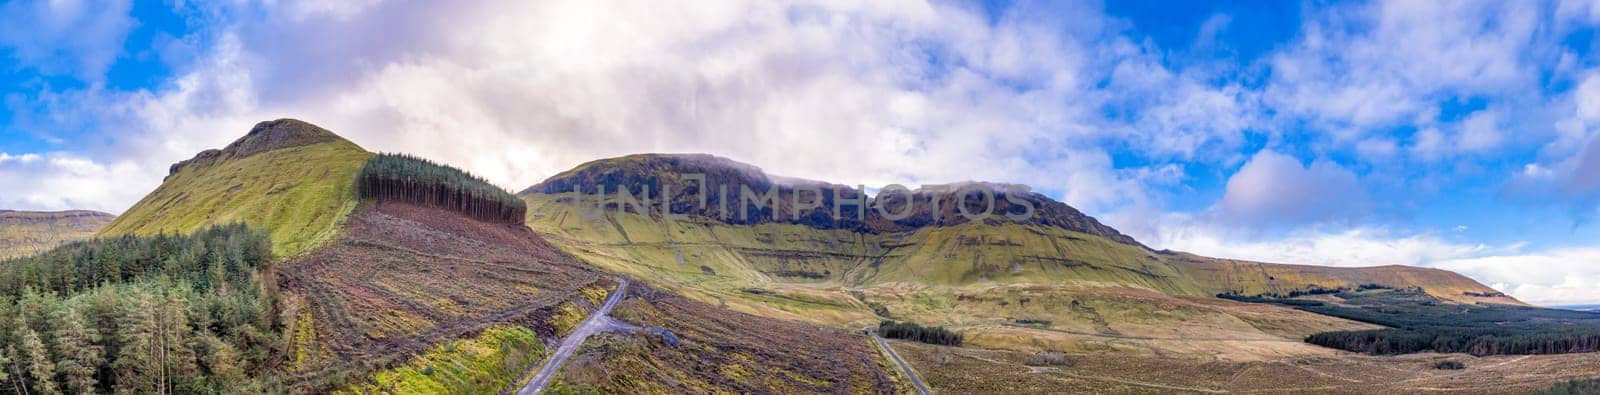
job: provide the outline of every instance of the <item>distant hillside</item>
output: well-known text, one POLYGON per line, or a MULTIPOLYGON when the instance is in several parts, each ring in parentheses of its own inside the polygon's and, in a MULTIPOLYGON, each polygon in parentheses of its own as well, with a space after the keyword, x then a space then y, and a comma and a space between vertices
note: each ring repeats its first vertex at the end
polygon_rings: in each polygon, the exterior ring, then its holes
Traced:
POLYGON ((89 238, 112 221, 116 216, 96 211, 77 210, 50 212, 43 212, 0 210, 0 259, 29 255, 47 250, 61 244, 89 238))
MULTIPOLYGON (((954 285, 989 283, 1037 283, 1135 287, 1179 295, 1211 295, 1227 292, 1250 294, 1288 292, 1297 289, 1351 287, 1370 282, 1399 288, 1420 287, 1440 298, 1466 303, 1481 302, 1516 304, 1520 302, 1458 274, 1436 269, 1392 266, 1353 269, 1222 260, 1179 253, 1155 251, 1074 208, 1034 192, 1018 197, 1036 209, 1032 218, 1015 222, 1002 214, 1025 212, 1006 198, 1007 184, 961 183, 942 193, 919 189, 912 194, 914 214, 898 221, 886 218, 875 209, 866 209, 865 221, 832 220, 832 196, 840 184, 769 176, 754 166, 704 154, 644 154, 592 161, 557 175, 522 192, 530 201, 530 226, 558 237, 599 244, 632 245, 635 251, 659 244, 722 245, 746 263, 752 276, 787 282, 839 282, 852 285, 887 283, 954 285), (610 226, 585 225, 573 209, 572 190, 593 194, 603 186, 609 199, 622 187, 639 196, 647 185, 653 196, 670 187, 673 211, 687 213, 699 219, 681 229, 668 228, 657 205, 649 218, 632 215, 609 215, 610 226), (957 189, 964 186, 989 189, 994 192, 995 210, 983 224, 974 224, 956 212, 957 189), (741 184, 757 190, 775 186, 780 196, 777 209, 754 210, 745 218, 737 197, 741 184), (794 192, 808 186, 822 191, 823 207, 804 211, 795 219, 794 192), (683 174, 706 174, 706 192, 683 174), (727 184, 729 204, 720 203, 722 186, 727 184)), ((869 206, 885 204, 889 213, 900 212, 906 198, 900 194, 881 194, 869 200, 869 206)), ((969 190, 968 213, 983 211, 983 200, 969 190)), ((840 210, 848 215, 854 207, 847 205, 840 210)))
POLYGON ((336 231, 337 225, 359 202, 354 192, 356 174, 372 153, 324 129, 292 118, 258 123, 243 137, 219 150, 207 150, 188 160, 175 164, 161 186, 146 196, 103 230, 100 235, 186 233, 211 225, 240 221, 270 230, 275 254, 282 256, 297 255, 331 238, 336 231))
POLYGON ((860 198, 855 187, 817 181, 768 175, 755 166, 705 154, 640 154, 588 162, 554 176, 523 191, 520 195, 569 193, 577 189, 588 195, 603 190, 609 198, 623 188, 633 196, 643 196, 646 189, 658 206, 650 210, 659 213, 659 195, 670 190, 673 213, 687 213, 731 224, 749 225, 770 223, 797 224, 819 229, 840 229, 871 233, 906 232, 929 226, 956 226, 970 221, 960 214, 956 205, 961 191, 968 191, 966 213, 980 213, 986 209, 978 189, 993 191, 992 218, 1003 219, 1005 214, 1023 215, 1029 212, 1017 202, 1027 202, 1033 210, 1024 223, 1095 235, 1126 244, 1139 244, 1135 240, 1069 206, 1037 193, 1026 193, 1007 198, 1010 186, 1005 184, 963 183, 947 185, 940 189, 917 188, 910 191, 912 210, 905 212, 906 196, 902 193, 883 193, 869 200, 863 210, 848 200, 860 198), (742 200, 746 189, 759 200, 769 190, 776 192, 776 203, 770 205, 742 200), (834 218, 835 196, 846 202, 839 206, 841 216, 834 218), (802 208, 797 203, 817 202, 817 208, 802 208), (688 178, 692 173, 704 175, 703 182, 688 178), (886 205, 883 211, 871 208, 880 204, 886 205), (942 202, 937 208, 931 203, 936 200, 942 202))

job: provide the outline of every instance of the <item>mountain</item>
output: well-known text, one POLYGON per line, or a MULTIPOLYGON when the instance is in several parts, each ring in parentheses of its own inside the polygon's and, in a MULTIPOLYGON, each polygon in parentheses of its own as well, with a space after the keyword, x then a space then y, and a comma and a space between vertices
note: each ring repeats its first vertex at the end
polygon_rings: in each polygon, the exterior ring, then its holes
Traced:
POLYGON ((372 154, 325 129, 293 118, 257 123, 246 135, 223 148, 203 151, 192 158, 173 165, 161 185, 134 205, 99 233, 101 237, 128 234, 187 233, 212 225, 239 222, 270 230, 274 254, 289 256, 301 254, 333 238, 340 221, 348 215, 358 201, 354 192, 354 175, 372 154))
MULTIPOLYGON (((914 207, 907 218, 891 219, 883 213, 901 213, 908 194, 881 193, 867 200, 867 206, 885 205, 886 210, 866 209, 863 220, 850 216, 854 206, 844 205, 842 220, 833 220, 833 196, 854 197, 855 192, 844 185, 766 175, 757 167, 710 155, 642 154, 589 162, 550 178, 521 192, 536 209, 529 224, 565 239, 586 239, 601 244, 632 243, 702 243, 712 241, 734 248, 759 276, 794 279, 798 281, 834 280, 853 285, 896 282, 945 285, 984 283, 1077 282, 1142 288, 1170 294, 1190 295, 1286 293, 1295 290, 1348 287, 1371 283, 1400 288, 1419 287, 1438 297, 1457 302, 1521 303, 1458 274, 1441 270, 1399 266, 1336 268, 1224 260, 1168 251, 1155 251, 1074 208, 1037 193, 1025 192, 1010 196, 1012 185, 962 182, 939 190, 919 188, 908 193, 914 207), (574 220, 580 206, 572 198, 575 189, 591 195, 603 189, 611 197, 624 186, 629 194, 642 197, 647 189, 658 206, 665 187, 673 213, 688 213, 698 228, 672 229, 656 206, 644 217, 631 207, 626 218, 610 218, 615 226, 587 229, 574 220), (993 212, 979 225, 960 213, 955 202, 966 192, 967 213, 983 212, 986 199, 977 190, 993 193, 993 212), (765 208, 737 197, 742 189, 777 191, 777 208, 765 208), (755 243, 719 236, 715 230, 741 225, 755 231, 755 243), (796 192, 807 188, 820 191, 822 208, 797 206, 796 192), (1002 214, 1025 214, 1023 203, 1033 208, 1033 216, 1018 221, 1002 214), (687 174, 705 174, 706 183, 688 179, 687 174)), ((798 200, 809 201, 815 193, 803 193, 798 200)))
MULTIPOLYGON (((1466 277, 1443 270, 1397 266, 1338 268, 1227 260, 1152 249, 1069 206, 1036 193, 1018 193, 1013 197, 1036 208, 1034 217, 1018 220, 1000 214, 1021 212, 1005 196, 1009 185, 967 182, 941 192, 923 188, 910 193, 915 215, 893 221, 870 207, 862 219, 831 220, 831 199, 821 210, 794 202, 795 192, 814 187, 827 196, 847 187, 832 183, 771 176, 754 166, 712 156, 648 154, 593 161, 559 174, 519 193, 528 203, 528 225, 552 243, 585 262, 700 300, 751 314, 846 327, 873 325, 886 318, 958 328, 969 336, 969 344, 986 348, 1032 350, 1089 350, 1115 345, 1178 354, 1214 354, 1247 359, 1267 355, 1316 353, 1299 343, 1273 343, 1269 348, 1238 348, 1231 342, 1300 338, 1325 331, 1373 328, 1365 324, 1274 306, 1244 305, 1217 299, 1215 295, 1287 295, 1376 285, 1396 289, 1419 288, 1436 298, 1456 303, 1522 304, 1466 277), (997 203, 993 215, 976 222, 957 214, 954 189, 989 187, 997 203), (592 211, 599 184, 613 197, 622 185, 638 198, 649 184, 653 208, 644 211, 611 203, 603 213, 592 211), (722 184, 730 190, 773 188, 779 196, 777 207, 761 209, 739 198, 719 196, 722 184), (669 220, 660 211, 662 185, 671 191, 668 205, 688 218, 669 220), (700 205, 700 183, 684 174, 706 174, 708 204, 700 205), (1213 339, 1172 343, 1164 339, 1213 339)), ((896 214, 904 194, 868 198, 868 206, 884 202, 896 214)), ((982 212, 983 197, 969 189, 968 213, 982 212)), ((814 194, 800 191, 803 203, 814 194)))
MULTIPOLYGON (((1304 341, 1313 334, 1363 329, 1408 336, 1365 321, 1295 308, 1313 303, 1358 319, 1361 300, 1411 300, 1414 311, 1446 316, 1464 303, 1516 301, 1450 272, 1404 267, 1345 269, 1222 260, 1150 248, 1066 204, 1005 184, 963 183, 874 196, 891 214, 911 204, 904 218, 867 209, 857 218, 834 222, 830 207, 803 204, 810 196, 850 195, 842 185, 767 175, 755 167, 708 155, 642 155, 591 162, 514 195, 457 168, 402 154, 373 154, 327 130, 299 120, 263 121, 234 143, 174 165, 164 183, 98 234, 119 237, 61 248, 0 270, 0 312, 27 318, 1 327, 0 350, 80 345, 75 317, 104 335, 102 364, 61 374, 60 385, 82 385, 84 376, 101 376, 94 392, 218 392, 483 393, 520 389, 535 365, 571 356, 553 371, 552 393, 907 393, 924 384, 945 392, 1103 392, 1285 390, 1290 385, 1358 392, 1456 387, 1524 372, 1534 375, 1517 390, 1599 370, 1586 358, 1562 355, 1467 362, 1484 368, 1413 383, 1396 378, 1452 356, 1354 357, 1304 341), (665 205, 688 217, 674 219, 636 207, 588 216, 571 190, 588 185, 673 190, 665 205), (963 347, 927 346, 861 331, 886 319, 931 326, 918 330, 966 339, 963 347), (696 192, 725 184, 772 192, 776 208, 737 203, 742 190, 701 204, 696 192), (158 346, 130 349, 141 328, 165 331, 158 346), (970 220, 948 202, 964 201, 969 214, 991 199, 995 216, 970 220), (681 174, 704 173, 710 187, 681 174)), ((17 388, 43 394, 44 383, 19 367, 17 388)), ((1481 308, 1475 316, 1491 316, 1502 310, 1481 308)))
POLYGON ((933 205, 932 201, 955 202, 967 191, 967 213, 974 214, 989 210, 996 215, 1032 213, 1024 223, 1090 234, 1127 244, 1138 245, 1136 241, 1071 207, 1040 194, 1020 190, 1014 191, 1004 184, 964 183, 908 190, 903 194, 881 194, 863 205, 846 201, 861 198, 862 191, 845 185, 769 175, 755 166, 708 154, 639 154, 587 162, 521 191, 521 195, 543 194, 548 195, 578 191, 585 194, 595 194, 603 190, 609 197, 624 189, 635 197, 648 193, 659 206, 664 192, 674 213, 685 213, 730 224, 751 225, 771 223, 804 225, 818 229, 838 229, 869 233, 904 232, 928 226, 958 226, 970 220, 959 214, 955 204, 933 205), (993 191, 994 208, 984 208, 979 190, 993 191), (866 209, 882 197, 886 210, 866 209), (776 198, 774 203, 763 205, 763 200, 769 191, 776 198), (840 218, 834 216, 835 199, 840 199, 840 218), (913 203, 910 211, 904 211, 907 198, 913 203), (808 207, 802 202, 816 202, 815 207, 808 207), (742 198, 748 192, 754 201, 742 198))
POLYGON ((114 219, 114 215, 95 211, 77 210, 46 212, 0 210, 0 259, 22 256, 45 251, 58 245, 91 237, 114 219))

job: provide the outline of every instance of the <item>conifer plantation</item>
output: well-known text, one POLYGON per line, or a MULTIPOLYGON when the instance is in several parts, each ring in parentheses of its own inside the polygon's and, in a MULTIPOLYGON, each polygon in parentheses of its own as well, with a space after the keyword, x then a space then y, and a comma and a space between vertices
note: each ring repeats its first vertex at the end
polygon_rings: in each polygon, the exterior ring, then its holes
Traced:
POLYGON ((0 392, 35 394, 72 393, 217 393, 227 390, 262 389, 246 372, 266 370, 278 334, 272 322, 274 292, 260 281, 260 271, 273 259, 267 233, 236 224, 209 228, 190 235, 129 236, 75 242, 36 256, 0 261, 0 381, 0 392))
POLYGON ((927 327, 911 322, 881 321, 878 330, 882 337, 889 338, 911 340, 931 344, 953 346, 962 346, 964 338, 961 334, 947 330, 943 327, 927 327))
POLYGON ((523 223, 526 206, 524 201, 483 179, 453 167, 438 164, 428 160, 402 154, 379 154, 368 160, 358 176, 357 189, 361 198, 374 200, 380 203, 388 201, 403 202, 428 206, 459 212, 483 221, 518 224, 523 223))

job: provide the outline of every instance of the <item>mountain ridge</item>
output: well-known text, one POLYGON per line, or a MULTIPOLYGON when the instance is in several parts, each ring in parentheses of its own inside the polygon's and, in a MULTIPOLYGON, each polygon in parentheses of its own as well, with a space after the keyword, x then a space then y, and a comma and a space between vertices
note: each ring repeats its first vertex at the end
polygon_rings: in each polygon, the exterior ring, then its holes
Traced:
MULTIPOLYGON (((671 205, 674 213, 686 213, 699 219, 733 226, 802 225, 820 230, 840 230, 883 235, 932 233, 927 243, 962 243, 969 247, 927 245, 946 252, 911 250, 913 264, 924 265, 966 254, 960 250, 975 247, 981 251, 971 258, 981 261, 952 279, 961 283, 1002 278, 1010 271, 1058 272, 1062 269, 1029 269, 1022 263, 1042 259, 1082 260, 1073 254, 1105 255, 1094 251, 1110 246, 1072 241, 1082 234, 1129 246, 1142 252, 1113 252, 1111 256, 1128 256, 1106 266, 1148 278, 1139 284, 1165 283, 1170 276, 1191 276, 1196 286, 1170 285, 1166 292, 1268 294, 1320 288, 1352 287, 1373 282, 1401 288, 1418 286, 1441 298, 1464 303, 1495 303, 1519 305, 1525 304, 1460 274, 1448 270, 1398 265, 1347 268, 1220 259, 1167 250, 1155 250, 1063 202, 1032 192, 1020 197, 1034 207, 1035 215, 1027 221, 1014 221, 1001 214, 1015 212, 1016 205, 1005 196, 1007 184, 968 181, 949 185, 984 187, 994 193, 994 213, 982 221, 985 228, 966 230, 967 221, 952 203, 959 192, 947 190, 939 195, 921 187, 911 192, 915 213, 904 220, 891 220, 869 207, 864 220, 832 218, 833 193, 849 187, 829 182, 769 175, 756 166, 708 154, 636 154, 590 161, 546 179, 518 193, 525 198, 573 204, 573 190, 592 195, 603 187, 610 199, 621 186, 629 188, 629 194, 640 195, 647 185, 652 196, 659 195, 664 184, 672 189, 671 205), (753 190, 776 186, 779 198, 775 207, 752 211, 749 218, 740 217, 736 199, 732 207, 719 207, 720 193, 711 187, 749 182, 753 190), (797 184, 821 188, 823 207, 804 211, 796 220, 794 198, 797 184), (1048 236, 1045 248, 1007 246, 1031 235, 1019 230, 1005 230, 1011 225, 1061 230, 1067 233, 1048 236), (697 181, 683 178, 683 174, 706 174, 707 196, 702 196, 697 181), (989 234, 1001 245, 969 244, 989 234), (937 209, 931 202, 936 196, 941 202, 937 209), (993 262, 1001 257, 1015 263, 993 262), (708 199, 703 209, 697 199, 708 199)), ((884 204, 891 213, 904 208, 905 195, 880 193, 867 199, 869 206, 884 204)), ((871 263, 875 274, 884 259, 867 250, 849 258, 871 263)), ((653 208, 639 220, 661 222, 660 210, 653 208)), ((969 213, 983 211, 981 199, 968 199, 969 213)), ((943 271, 923 268, 902 270, 905 275, 943 271)), ((838 270, 857 264, 833 264, 828 272, 843 274, 838 270)), ((538 217, 530 205, 530 226, 537 226, 538 217)), ((787 274, 794 269, 770 269, 768 274, 787 274)), ((848 214, 852 204, 844 203, 842 212, 848 214)), ((879 273, 863 278, 883 278, 879 273)), ((545 212, 555 207, 545 203, 545 212)))
POLYGON ((1028 216, 1023 222, 1054 227, 1101 236, 1126 244, 1143 246, 1139 242, 1070 206, 1015 184, 974 181, 922 186, 899 193, 881 191, 873 196, 844 184, 768 174, 756 166, 709 154, 668 154, 646 153, 589 161, 553 176, 521 191, 519 195, 564 193, 578 190, 588 195, 604 190, 607 196, 614 196, 621 187, 627 187, 629 195, 643 195, 646 190, 657 200, 665 187, 670 189, 673 212, 713 218, 732 224, 751 225, 770 222, 802 224, 816 228, 861 230, 874 233, 910 231, 926 226, 953 226, 971 221, 954 202, 965 201, 965 213, 986 220, 1005 220, 1005 215, 1028 216), (775 189, 777 197, 775 204, 757 205, 742 200, 747 186, 754 197, 775 189), (821 207, 805 208, 795 204, 800 201, 816 201, 821 207), (696 183, 688 175, 704 175, 703 183, 696 183), (860 206, 850 201, 864 197, 866 203, 860 206), (814 188, 815 194, 801 194, 807 188, 814 188), (907 194, 913 206, 906 212, 907 194))

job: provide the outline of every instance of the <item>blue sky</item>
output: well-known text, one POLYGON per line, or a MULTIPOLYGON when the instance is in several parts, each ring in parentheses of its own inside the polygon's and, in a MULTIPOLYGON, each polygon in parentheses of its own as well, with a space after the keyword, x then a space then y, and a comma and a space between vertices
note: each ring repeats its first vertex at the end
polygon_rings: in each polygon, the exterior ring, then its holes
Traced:
POLYGON ((373 150, 410 152, 456 164, 515 190, 589 159, 640 152, 708 152, 756 164, 777 174, 869 185, 937 183, 974 179, 1025 183, 1078 207, 1154 246, 1245 259, 1348 266, 1400 264, 1454 269, 1530 302, 1548 304, 1600 303, 1600 140, 1600 61, 1594 53, 1600 6, 1588 1, 1324 2, 1247 1, 961 2, 884 1, 867 3, 706 1, 683 4, 469 0, 450 6, 393 0, 232 2, 224 4, 64 0, 0 2, 0 186, 0 208, 123 210, 159 183, 169 164, 236 139, 256 121, 292 116, 328 127, 373 150))

